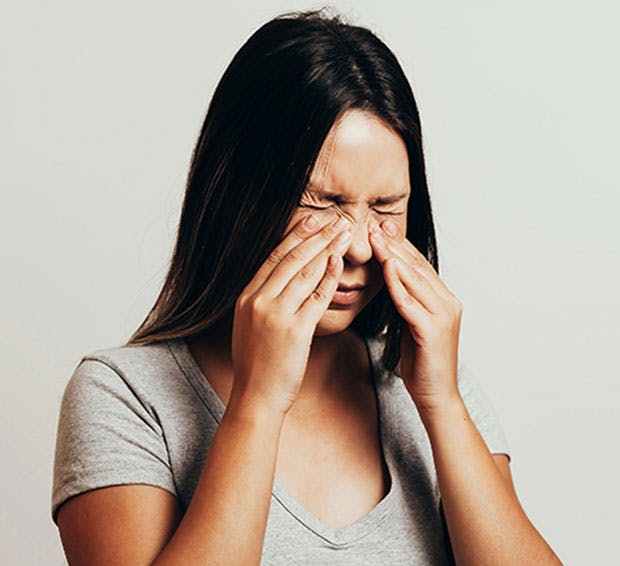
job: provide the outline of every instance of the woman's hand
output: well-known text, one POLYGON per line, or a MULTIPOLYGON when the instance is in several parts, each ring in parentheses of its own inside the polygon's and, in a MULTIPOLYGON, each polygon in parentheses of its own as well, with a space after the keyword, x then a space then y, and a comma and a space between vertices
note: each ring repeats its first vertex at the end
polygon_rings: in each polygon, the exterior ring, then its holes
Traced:
POLYGON ((369 226, 372 246, 376 257, 383 267, 383 275, 390 295, 396 308, 408 325, 408 331, 403 332, 401 340, 401 375, 408 390, 419 411, 433 411, 444 406, 460 396, 457 385, 458 350, 462 305, 441 280, 433 267, 428 261, 403 234, 394 222, 385 219, 380 225, 373 220, 369 226))
POLYGON ((322 226, 315 218, 315 225, 308 225, 306 217, 296 224, 273 251, 237 299, 234 313, 231 348, 234 380, 231 397, 240 396, 252 403, 266 404, 269 409, 286 413, 294 402, 304 376, 315 327, 327 310, 336 290, 343 267, 342 257, 350 243, 350 224, 344 219, 338 219, 322 226))

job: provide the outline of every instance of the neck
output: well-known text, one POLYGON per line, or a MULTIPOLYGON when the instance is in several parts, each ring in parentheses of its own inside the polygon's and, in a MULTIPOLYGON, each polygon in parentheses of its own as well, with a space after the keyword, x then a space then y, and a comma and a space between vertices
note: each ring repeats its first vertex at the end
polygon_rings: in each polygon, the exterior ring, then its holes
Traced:
MULTIPOLYGON (((299 407, 310 407, 334 397, 356 377, 356 372, 347 371, 347 366, 351 366, 355 355, 354 341, 356 338, 352 330, 347 330, 335 334, 318 336, 313 336, 305 374, 295 404, 299 407)), ((232 388, 232 361, 231 350, 232 320, 223 320, 198 337, 192 339, 193 349, 198 353, 198 357, 217 367, 218 374, 226 376, 232 388)))

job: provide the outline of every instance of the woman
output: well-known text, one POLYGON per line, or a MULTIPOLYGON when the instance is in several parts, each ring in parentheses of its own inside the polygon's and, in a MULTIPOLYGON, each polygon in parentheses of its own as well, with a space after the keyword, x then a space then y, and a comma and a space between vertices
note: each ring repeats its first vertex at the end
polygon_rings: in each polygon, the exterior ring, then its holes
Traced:
POLYGON ((260 27, 239 50, 217 86, 193 155, 174 255, 163 288, 150 314, 125 346, 92 352, 80 361, 64 393, 57 440, 52 510, 70 564, 412 564, 557 564, 559 560, 524 514, 512 485, 507 444, 496 416, 470 372, 456 361, 462 305, 439 278, 434 228, 425 173, 420 124, 413 93, 394 55, 374 34, 319 12, 285 14, 260 27))

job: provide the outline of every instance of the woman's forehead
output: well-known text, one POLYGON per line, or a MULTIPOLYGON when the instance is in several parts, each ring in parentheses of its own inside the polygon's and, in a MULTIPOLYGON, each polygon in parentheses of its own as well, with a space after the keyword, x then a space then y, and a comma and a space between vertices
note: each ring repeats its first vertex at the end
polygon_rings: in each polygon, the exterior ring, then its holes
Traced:
POLYGON ((403 141, 385 122, 365 112, 356 110, 348 113, 333 126, 324 142, 309 181, 307 191, 317 198, 336 199, 342 202, 367 197, 396 200, 405 197, 409 190, 409 171, 407 150, 403 141))

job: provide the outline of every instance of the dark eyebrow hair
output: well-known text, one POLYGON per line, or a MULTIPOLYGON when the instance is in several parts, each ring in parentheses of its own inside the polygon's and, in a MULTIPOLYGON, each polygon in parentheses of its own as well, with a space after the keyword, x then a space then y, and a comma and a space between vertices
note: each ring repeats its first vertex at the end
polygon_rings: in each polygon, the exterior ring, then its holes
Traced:
MULTIPOLYGON (((325 189, 321 189, 309 184, 307 187, 307 191, 318 197, 323 199, 343 202, 347 202, 340 193, 333 192, 325 189)), ((405 191, 400 193, 377 198, 370 203, 373 204, 380 204, 382 205, 395 203, 409 196, 409 191, 405 191)))

